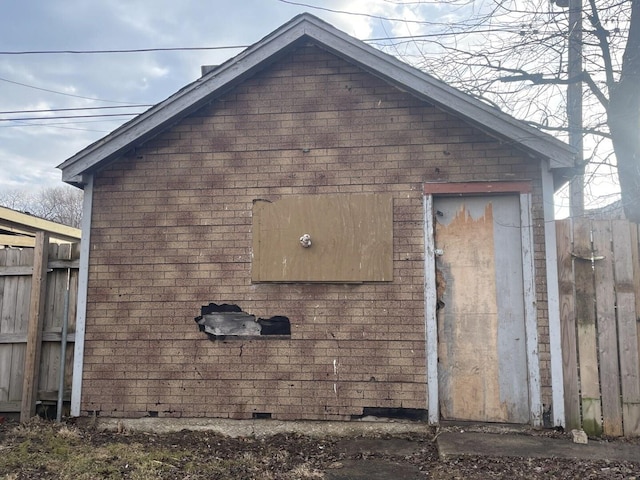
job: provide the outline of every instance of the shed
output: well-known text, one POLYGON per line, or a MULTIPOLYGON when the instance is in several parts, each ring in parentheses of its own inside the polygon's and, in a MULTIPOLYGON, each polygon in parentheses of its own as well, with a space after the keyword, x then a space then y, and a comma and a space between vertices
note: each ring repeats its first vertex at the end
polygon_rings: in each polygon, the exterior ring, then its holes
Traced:
POLYGON ((301 14, 221 66, 205 69, 202 77, 59 165, 65 182, 84 188, 85 204, 72 403, 73 415, 352 420, 368 415, 423 418, 434 424, 444 419, 539 425, 564 423, 562 369, 553 205, 554 187, 563 183, 574 164, 574 151, 565 144, 348 35, 310 14, 301 14))

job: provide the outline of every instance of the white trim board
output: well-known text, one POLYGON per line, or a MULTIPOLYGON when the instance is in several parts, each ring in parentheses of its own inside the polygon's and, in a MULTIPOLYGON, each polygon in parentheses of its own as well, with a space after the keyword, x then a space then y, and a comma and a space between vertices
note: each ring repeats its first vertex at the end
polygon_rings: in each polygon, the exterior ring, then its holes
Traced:
POLYGON ((564 388, 562 354, 561 329, 559 286, 557 263, 557 251, 554 206, 554 197, 553 178, 547 162, 541 163, 545 242, 545 257, 549 330, 552 398, 552 418, 553 426, 565 426, 564 388))
POLYGON ((537 427, 543 425, 543 409, 541 395, 540 367, 538 350, 537 311, 534 253, 533 225, 531 215, 531 194, 520 194, 521 232, 523 274, 524 309, 529 392, 530 418, 531 425, 537 427))
POLYGON ((84 349, 87 303, 90 244, 90 238, 93 192, 93 176, 91 175, 86 178, 86 182, 84 188, 82 227, 82 241, 80 247, 80 261, 78 279, 78 293, 76 319, 76 326, 74 350, 73 372, 71 396, 71 416, 80 416, 84 353, 84 349))
POLYGON ((438 336, 436 312, 435 305, 437 304, 435 250, 433 215, 433 195, 427 194, 424 198, 423 206, 424 216, 424 230, 425 240, 424 263, 425 272, 424 281, 424 299, 425 321, 426 347, 428 410, 428 420, 430 424, 439 424, 439 396, 438 373, 438 336))

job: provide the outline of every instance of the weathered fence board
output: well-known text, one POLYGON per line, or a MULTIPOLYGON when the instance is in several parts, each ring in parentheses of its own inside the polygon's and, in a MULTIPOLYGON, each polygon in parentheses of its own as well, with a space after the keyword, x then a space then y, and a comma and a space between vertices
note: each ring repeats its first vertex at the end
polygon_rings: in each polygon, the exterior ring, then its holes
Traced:
POLYGON ((593 255, 591 241, 590 221, 581 219, 574 223, 573 250, 576 291, 576 316, 578 340, 578 356, 580 372, 582 421, 585 428, 594 434, 600 434, 602 429, 602 417, 598 369, 596 319, 593 301, 595 297, 595 287, 593 281, 592 261, 590 260, 593 255))
MULTIPOLYGON (((27 330, 31 280, 29 276, 13 276, 11 277, 0 277, 0 281, 3 285, 3 297, 0 326, 0 335, 4 333, 27 335, 27 330)), ((0 402, 20 402, 22 395, 26 343, 0 345, 0 402)), ((10 267, 23 266, 33 266, 33 248, 23 249, 3 249, 3 264, 10 267)))
POLYGON ((37 391, 39 378, 42 343, 42 330, 46 305, 48 251, 49 237, 47 232, 37 232, 34 254, 34 263, 32 279, 27 332, 27 340, 21 404, 21 421, 27 421, 36 414, 37 391))
POLYGON ((579 219, 557 221, 558 267, 559 273, 566 422, 568 428, 584 428, 590 435, 639 436, 640 431, 640 266, 638 225, 623 221, 579 219))
POLYGON ((610 223, 605 221, 599 221, 592 224, 593 249, 594 255, 592 263, 595 277, 595 300, 598 343, 598 361, 600 373, 600 381, 603 421, 603 433, 612 436, 622 436, 622 411, 620 401, 620 380, 618 360, 616 313, 616 302, 614 286, 612 253, 611 244, 612 240, 610 223))
POLYGON ((568 429, 581 428, 581 411, 579 381, 578 363, 576 354, 577 350, 577 338, 575 312, 575 282, 573 268, 572 245, 572 233, 571 224, 567 221, 558 221, 556 229, 558 251, 560 310, 564 382, 564 392, 566 425, 568 429))
MULTIPOLYGON (((0 412, 20 412, 23 395, 24 371, 27 347, 27 330, 33 270, 34 248, 0 248, 0 412)), ((79 244, 60 244, 50 243, 48 255, 42 337, 36 398, 37 402, 54 403, 50 400, 57 398, 59 386, 60 358, 65 299, 69 295, 67 342, 73 342, 75 338, 75 313, 77 298, 77 287, 79 244)), ((67 348, 65 359, 65 397, 68 398, 72 375, 73 355, 73 348, 67 348)))
POLYGON ((640 340, 638 336, 638 316, 640 312, 636 310, 636 297, 640 299, 640 288, 636 290, 634 283, 634 264, 636 273, 639 269, 637 252, 638 248, 637 235, 633 236, 626 222, 612 221, 612 230, 615 256, 614 263, 615 289, 617 300, 616 310, 617 314, 618 344, 621 359, 620 366, 623 423, 626 435, 640 436, 640 357, 639 352, 640 340), (632 253, 635 248, 636 256, 632 253))

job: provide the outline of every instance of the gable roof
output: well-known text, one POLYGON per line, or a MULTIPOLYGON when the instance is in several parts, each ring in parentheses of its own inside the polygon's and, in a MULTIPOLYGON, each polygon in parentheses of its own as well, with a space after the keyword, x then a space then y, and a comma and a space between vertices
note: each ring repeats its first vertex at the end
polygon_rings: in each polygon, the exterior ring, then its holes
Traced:
POLYGON ((200 78, 71 157, 58 166, 62 171, 62 181, 77 185, 84 184, 82 176, 117 158, 129 150, 149 140, 180 120, 228 91, 246 79, 278 60, 293 47, 309 41, 409 93, 465 120, 489 134, 513 145, 535 156, 549 159, 551 169, 566 169, 574 167, 576 151, 567 144, 520 121, 450 86, 419 70, 352 37, 309 13, 299 15, 235 57, 208 72, 200 78))

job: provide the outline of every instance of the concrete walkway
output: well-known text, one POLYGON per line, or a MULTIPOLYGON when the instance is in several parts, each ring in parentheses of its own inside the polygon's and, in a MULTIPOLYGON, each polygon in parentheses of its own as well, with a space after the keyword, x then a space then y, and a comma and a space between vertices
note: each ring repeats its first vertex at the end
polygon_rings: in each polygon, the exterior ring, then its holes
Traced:
POLYGON ((604 441, 590 440, 588 444, 577 444, 568 439, 563 439, 510 433, 504 434, 469 432, 442 432, 437 439, 437 444, 440 457, 444 460, 466 456, 491 456, 498 457, 502 456, 536 458, 555 458, 597 460, 626 461, 640 463, 640 445, 627 444, 619 442, 614 444, 604 441))

